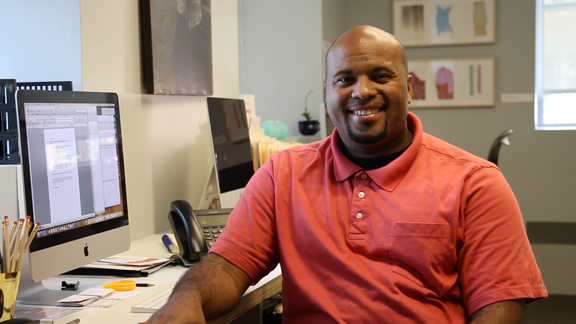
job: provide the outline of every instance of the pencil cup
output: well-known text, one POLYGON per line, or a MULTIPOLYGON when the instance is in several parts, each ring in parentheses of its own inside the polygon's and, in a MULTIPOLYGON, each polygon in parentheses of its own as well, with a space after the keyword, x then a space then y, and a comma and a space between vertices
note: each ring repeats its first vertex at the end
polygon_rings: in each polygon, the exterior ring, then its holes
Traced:
POLYGON ((20 275, 20 271, 16 272, 8 273, 0 273, 0 322, 10 319, 14 318, 15 307, 18 290, 20 275))

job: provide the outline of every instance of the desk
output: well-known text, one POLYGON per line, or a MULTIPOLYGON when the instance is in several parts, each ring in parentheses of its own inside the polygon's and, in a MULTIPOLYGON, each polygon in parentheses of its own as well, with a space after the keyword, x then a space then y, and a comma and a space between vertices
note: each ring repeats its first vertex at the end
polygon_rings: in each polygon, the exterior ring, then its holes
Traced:
MULTIPOLYGON (((140 288, 135 288, 142 291, 138 296, 125 300, 109 308, 102 309, 94 308, 87 308, 88 315, 81 320, 81 324, 124 323, 139 323, 147 320, 151 315, 146 313, 130 313, 131 306, 174 284, 174 283, 187 268, 177 266, 166 269, 143 278, 134 278, 135 281, 140 282, 155 283, 154 287, 140 288)), ((278 267, 254 286, 249 287, 234 310, 220 318, 207 322, 211 324, 229 323, 236 319, 235 323, 260 323, 251 319, 247 321, 240 317, 245 314, 251 316, 256 313, 259 317, 260 304, 263 300, 281 292, 282 278, 280 268, 278 267)), ((169 256, 161 240, 161 234, 157 234, 132 242, 130 250, 122 254, 126 255, 160 257, 165 257, 169 256)), ((59 287, 62 280, 72 281, 81 280, 80 290, 85 290, 92 287, 96 287, 119 278, 83 278, 64 276, 58 276, 45 281, 44 284, 50 288, 59 287)))

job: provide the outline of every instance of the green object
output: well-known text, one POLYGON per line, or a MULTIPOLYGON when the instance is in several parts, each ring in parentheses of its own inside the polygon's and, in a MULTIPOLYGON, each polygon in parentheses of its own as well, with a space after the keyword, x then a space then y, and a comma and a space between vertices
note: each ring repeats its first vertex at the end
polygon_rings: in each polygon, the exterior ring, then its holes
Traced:
POLYGON ((281 121, 267 121, 263 123, 262 122, 261 127, 264 131, 265 135, 276 138, 276 139, 281 140, 288 136, 289 130, 289 128, 287 124, 281 121))

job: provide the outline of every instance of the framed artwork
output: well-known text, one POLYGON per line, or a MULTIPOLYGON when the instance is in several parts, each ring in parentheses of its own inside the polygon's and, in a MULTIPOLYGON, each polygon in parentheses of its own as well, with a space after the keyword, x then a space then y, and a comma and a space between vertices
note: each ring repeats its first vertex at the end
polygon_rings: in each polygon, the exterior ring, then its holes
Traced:
POLYGON ((147 94, 180 95, 201 95, 205 96, 213 94, 212 44, 211 37, 211 0, 139 0, 141 32, 142 72, 145 89, 147 94))
POLYGON ((412 101, 409 107, 414 108, 441 107, 483 107, 495 105, 495 57, 471 57, 469 58, 454 58, 420 59, 408 60, 408 74, 412 76, 411 83, 413 91, 412 101))
POLYGON ((393 34, 401 41, 405 47, 424 46, 468 44, 495 43, 495 0, 393 0, 393 34))

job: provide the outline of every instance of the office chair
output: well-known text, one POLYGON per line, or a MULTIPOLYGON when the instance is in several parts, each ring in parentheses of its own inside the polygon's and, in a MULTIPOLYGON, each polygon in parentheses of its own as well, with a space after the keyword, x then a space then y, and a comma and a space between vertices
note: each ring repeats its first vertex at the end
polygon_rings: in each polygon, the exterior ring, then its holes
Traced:
POLYGON ((499 135, 497 137, 492 144, 492 145, 489 152, 488 161, 492 162, 497 165, 498 163, 498 157, 501 145, 503 144, 509 146, 510 146, 509 135, 511 135, 513 131, 512 129, 508 129, 499 135))

